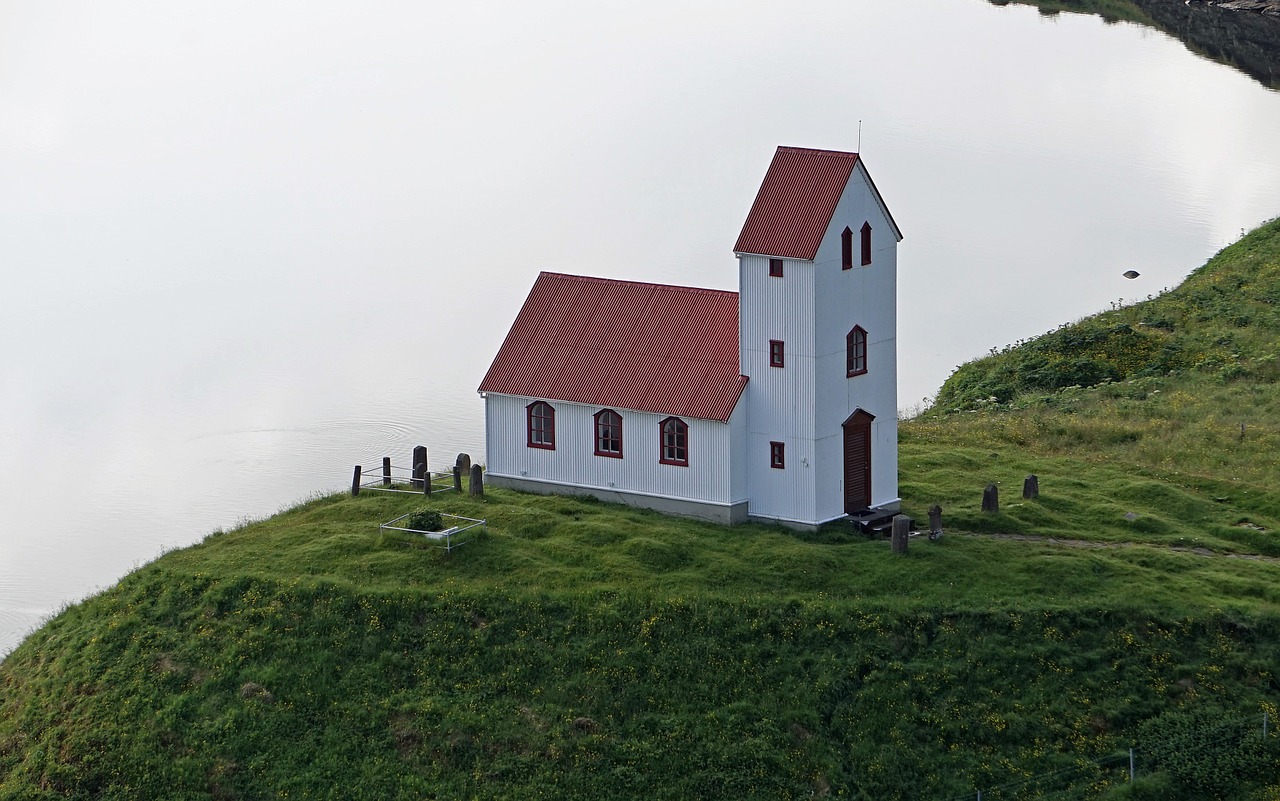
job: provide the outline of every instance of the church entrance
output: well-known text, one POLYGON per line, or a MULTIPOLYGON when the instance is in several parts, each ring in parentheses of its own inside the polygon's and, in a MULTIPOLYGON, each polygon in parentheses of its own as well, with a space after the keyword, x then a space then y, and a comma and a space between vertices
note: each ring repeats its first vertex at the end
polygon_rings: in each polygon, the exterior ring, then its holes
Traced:
POLYGON ((859 408, 843 424, 844 464, 844 505, 846 514, 854 514, 870 507, 871 501, 871 424, 875 417, 859 408))

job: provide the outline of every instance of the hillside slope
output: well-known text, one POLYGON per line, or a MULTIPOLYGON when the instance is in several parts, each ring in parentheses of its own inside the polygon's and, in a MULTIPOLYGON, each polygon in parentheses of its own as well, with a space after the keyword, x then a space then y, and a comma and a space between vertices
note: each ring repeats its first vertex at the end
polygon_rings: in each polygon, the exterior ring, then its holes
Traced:
POLYGON ((1269 297, 1280 288, 1280 230, 1272 223, 1226 250, 1175 291, 1143 305, 1102 315, 960 369, 933 411, 902 426, 902 493, 909 514, 941 502, 948 534, 935 543, 916 537, 905 558, 836 526, 811 536, 758 525, 724 528, 596 502, 491 490, 484 496, 373 494, 325 497, 165 556, 47 623, 0 664, 0 799, 107 798, 877 798, 1187 798, 1275 799, 1280 792, 1280 741, 1275 730, 1280 694, 1280 494, 1275 492, 1276 384, 1267 355, 1279 328, 1269 297), (486 534, 449 554, 380 534, 376 524, 423 506, 489 520, 486 534), (1076 352, 1106 363, 1114 351, 1119 373, 1072 380, 1076 352), (1006 489, 1000 514, 981 513, 977 502, 987 481, 1006 489), (1015 499, 1024 474, 1040 475, 1040 498, 1015 499), (1131 746, 1139 781, 1127 782, 1131 746), (1130 336, 1142 358, 1125 360, 1130 336))

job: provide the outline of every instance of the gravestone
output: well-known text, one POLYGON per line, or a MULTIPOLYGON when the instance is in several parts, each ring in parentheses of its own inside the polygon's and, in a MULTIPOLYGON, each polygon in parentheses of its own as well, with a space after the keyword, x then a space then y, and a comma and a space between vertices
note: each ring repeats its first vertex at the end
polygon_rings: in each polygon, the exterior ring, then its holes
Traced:
POLYGON ((382 464, 382 482, 384 487, 390 487, 392 484, 392 472, 391 457, 383 457, 382 464))
POLYGON ((481 466, 477 464, 471 466, 470 473, 470 481, 469 494, 473 496, 483 496, 484 492, 483 485, 483 470, 481 466))
POLYGON ((942 506, 935 504, 928 510, 930 525, 930 539, 935 540, 939 539, 943 536, 942 519, 942 506))
POLYGON ((988 484, 983 492, 982 507, 982 512, 999 513, 998 489, 995 484, 988 484))
POLYGON ((469 475, 472 465, 470 456, 466 453, 458 453, 456 460, 455 465, 459 467, 463 475, 469 475))
POLYGON ((900 514, 894 516, 892 520, 891 541, 891 547, 894 554, 905 554, 908 546, 909 533, 911 521, 909 517, 900 514))
POLYGON ((1023 494, 1023 499, 1033 499, 1037 498, 1039 493, 1038 484, 1038 477, 1032 473, 1024 479, 1023 494))
POLYGON ((358 465, 354 467, 354 472, 351 493, 353 497, 358 496, 360 490, 361 466, 358 465))
POLYGON ((416 489, 421 489, 423 484, 423 476, 427 470, 428 454, 425 446, 417 446, 413 449, 412 464, 412 487, 416 489))
POLYGON ((456 464, 452 469, 454 488, 455 491, 461 493, 462 489, 462 471, 460 465, 456 464))

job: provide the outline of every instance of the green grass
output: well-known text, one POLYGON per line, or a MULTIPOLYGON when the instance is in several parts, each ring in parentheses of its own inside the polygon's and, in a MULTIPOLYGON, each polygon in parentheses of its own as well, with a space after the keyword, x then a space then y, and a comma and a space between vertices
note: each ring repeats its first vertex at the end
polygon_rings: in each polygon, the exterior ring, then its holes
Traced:
POLYGON ((595 501, 490 490, 485 496, 364 493, 320 498, 165 556, 49 621, 0 664, 0 799, 510 798, 971 798, 1216 799, 1275 800, 1280 793, 1280 737, 1261 735, 1260 715, 1280 716, 1280 508, 1275 441, 1280 415, 1271 351, 1280 331, 1269 297, 1280 290, 1280 227, 1273 222, 1223 252, 1176 290, 1137 306, 1108 312, 961 368, 934 409, 901 426, 901 490, 906 511, 920 521, 934 502, 943 505, 946 535, 938 542, 914 538, 905 557, 836 525, 810 535, 762 525, 721 527, 595 501), (427 507, 489 521, 485 533, 450 553, 379 533, 378 523, 427 507), (1076 388, 1073 347, 1120 372, 1076 388), (982 487, 1001 487, 1001 513, 980 512, 982 487), (1021 499, 1021 479, 1039 475, 1041 497, 1021 499), (1126 350, 1124 326, 1159 345, 1126 350), (1127 784, 1128 748, 1136 746, 1140 781, 1127 784))

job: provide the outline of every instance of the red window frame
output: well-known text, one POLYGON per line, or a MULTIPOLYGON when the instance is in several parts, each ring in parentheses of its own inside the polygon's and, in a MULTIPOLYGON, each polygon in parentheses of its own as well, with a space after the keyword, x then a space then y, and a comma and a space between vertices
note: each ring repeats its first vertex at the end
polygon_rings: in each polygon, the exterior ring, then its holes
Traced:
POLYGON ((859 326, 855 326, 848 334, 846 338, 847 366, 847 378, 867 373, 867 332, 859 326))
POLYGON ((612 458, 623 458, 623 435, 622 418, 617 412, 611 409, 604 409, 594 414, 595 436, 595 455, 612 458))
POLYGON ((688 467, 689 427, 684 421, 676 417, 669 417, 660 422, 660 464, 688 467))
POLYGON ((865 222, 861 229, 861 263, 863 267, 872 264, 872 229, 868 222, 865 222))
POLYGON ((526 406, 527 416, 527 447, 544 449, 555 450, 555 410, 550 404, 544 401, 536 401, 526 406))
POLYGON ((783 277, 784 273, 783 263, 783 259, 779 258, 769 258, 769 275, 772 277, 783 277))
POLYGON ((785 342, 778 340, 769 340, 769 365, 772 367, 778 367, 780 368, 785 366, 785 342))
POLYGON ((770 441, 770 467, 774 469, 785 469, 785 442, 770 441))
POLYGON ((842 261, 841 259, 842 270, 848 270, 852 268, 853 264, 853 233, 851 229, 846 226, 841 235, 842 251, 842 261))

